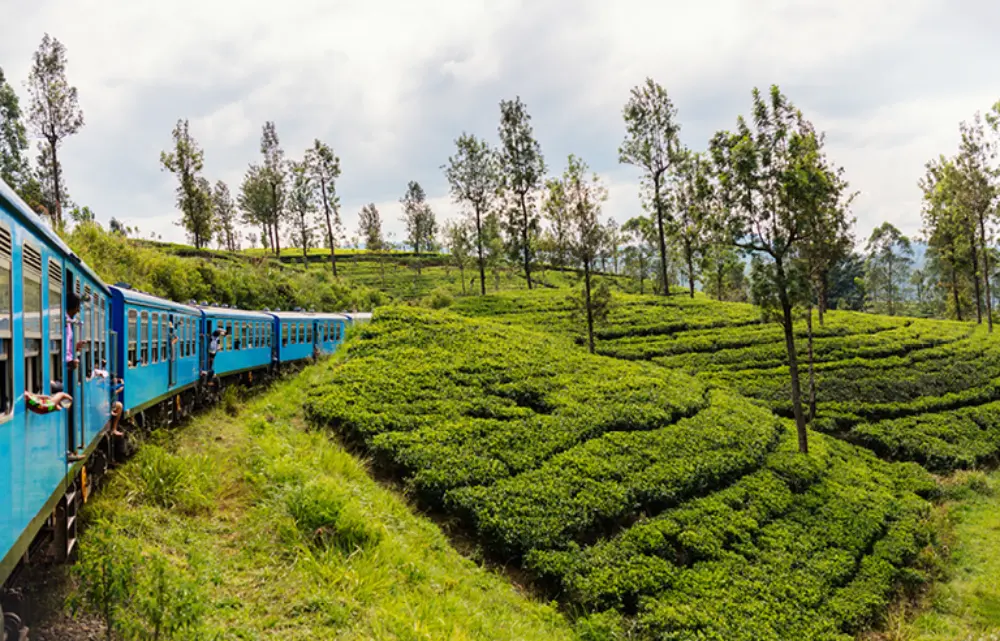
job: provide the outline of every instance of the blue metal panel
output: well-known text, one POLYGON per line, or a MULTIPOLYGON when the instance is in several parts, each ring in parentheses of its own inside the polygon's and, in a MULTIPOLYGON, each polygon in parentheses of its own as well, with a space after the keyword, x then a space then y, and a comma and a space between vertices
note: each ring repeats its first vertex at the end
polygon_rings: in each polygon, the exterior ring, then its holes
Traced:
POLYGON ((191 335, 196 331, 200 314, 199 309, 124 288, 112 287, 113 325, 117 334, 117 367, 126 384, 121 399, 126 413, 141 409, 169 395, 173 391, 190 385, 198 381, 200 356, 196 337, 191 335), (168 323, 173 323, 177 342, 172 344, 168 332, 168 323), (151 326, 154 313, 158 318, 158 325, 144 330, 143 318, 147 326, 151 326), (162 358, 164 341, 166 345, 167 359, 162 358), (136 321, 134 327, 129 319, 133 313, 136 321), (157 350, 156 358, 152 358, 154 344, 157 350), (134 350, 135 356, 130 363, 130 354, 134 350), (174 368, 172 383, 170 368, 174 368), (162 336, 157 330, 162 327, 162 336))
POLYGON ((201 307, 203 332, 206 338, 204 344, 206 363, 203 367, 207 370, 208 343, 212 332, 219 327, 227 329, 227 335, 223 340, 221 349, 217 353, 211 368, 217 376, 269 367, 273 360, 274 330, 273 317, 268 313, 210 307, 201 307))
POLYGON ((277 322, 277 356, 280 363, 287 363, 312 358, 315 353, 315 317, 310 314, 287 312, 277 312, 273 314, 277 322), (310 338, 306 338, 307 333, 310 338))
POLYGON ((316 328, 316 344, 320 354, 328 355, 334 353, 343 340, 345 330, 349 321, 347 316, 336 314, 317 314, 315 318, 316 328))

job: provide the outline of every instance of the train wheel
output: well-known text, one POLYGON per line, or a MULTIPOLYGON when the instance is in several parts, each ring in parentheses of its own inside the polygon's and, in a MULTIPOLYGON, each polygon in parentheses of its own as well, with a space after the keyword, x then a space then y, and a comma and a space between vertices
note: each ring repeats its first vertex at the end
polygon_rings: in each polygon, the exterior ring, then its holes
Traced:
POLYGON ((3 627, 1 641, 27 641, 28 637, 28 630, 17 615, 9 612, 5 613, 0 610, 0 617, 2 617, 3 627))

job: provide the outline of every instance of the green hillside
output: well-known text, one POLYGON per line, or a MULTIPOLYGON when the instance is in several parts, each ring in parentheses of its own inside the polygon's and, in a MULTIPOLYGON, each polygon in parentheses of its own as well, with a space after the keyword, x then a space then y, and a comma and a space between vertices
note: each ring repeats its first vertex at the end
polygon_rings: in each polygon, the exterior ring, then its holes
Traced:
MULTIPOLYGON (((103 612, 103 603, 110 606, 118 638, 145 639, 419 640, 462 639, 541 641, 572 639, 570 629, 558 612, 458 554, 438 528, 369 476, 364 465, 321 433, 308 431, 302 416, 301 396, 327 368, 309 368, 251 401, 215 408, 179 430, 157 432, 88 505, 80 561, 74 568, 80 590, 70 598, 103 612), (99 596, 110 585, 107 601, 99 596)), ((33 623, 32 638, 91 638, 60 618, 55 607, 47 621, 33 623)))
MULTIPOLYGON (((926 320, 834 311, 827 314, 823 327, 814 321, 814 349, 817 413, 813 428, 865 446, 887 459, 915 461, 937 472, 995 461, 1000 450, 1000 339, 972 323, 926 320)), ((746 397, 760 401, 780 415, 791 416, 790 387, 783 334, 779 324, 762 322, 758 310, 750 305, 715 302, 703 297, 663 297, 620 295, 606 325, 598 330, 597 352, 622 360, 647 362, 670 371, 685 371, 705 382, 727 386, 746 397)), ((579 323, 572 321, 566 296, 548 292, 460 300, 455 309, 467 315, 494 317, 518 326, 541 327, 580 339, 579 323)), ((796 326, 797 349, 801 360, 804 394, 808 395, 806 325, 803 319, 796 326)))
MULTIPOLYGON (((878 617, 900 585, 926 580, 913 563, 933 536, 926 522, 935 483, 918 465, 884 463, 867 451, 814 432, 810 456, 795 454, 794 432, 785 420, 719 386, 653 364, 589 355, 568 339, 482 319, 466 319, 452 313, 398 307, 383 309, 308 392, 307 413, 368 450, 381 468, 394 472, 423 504, 450 514, 475 535, 488 558, 522 566, 579 618, 575 625, 584 638, 846 639, 878 617)), ((551 326, 560 326, 557 296, 536 294, 462 302, 464 307, 506 313, 506 317, 547 315, 551 326)), ((750 319, 745 309, 711 306, 718 314, 695 321, 700 326, 750 319)))

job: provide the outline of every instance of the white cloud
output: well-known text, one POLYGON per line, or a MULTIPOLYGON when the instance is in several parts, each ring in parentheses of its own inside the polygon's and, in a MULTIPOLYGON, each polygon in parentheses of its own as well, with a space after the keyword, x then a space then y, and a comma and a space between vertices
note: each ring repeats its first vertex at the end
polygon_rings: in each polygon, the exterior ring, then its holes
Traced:
POLYGON ((71 195, 106 220, 113 216, 179 241, 172 177, 160 170, 158 158, 177 119, 186 117, 206 153, 207 177, 226 180, 235 193, 247 163, 258 161, 260 125, 274 119, 287 154, 298 157, 316 136, 336 147, 345 171, 338 186, 349 231, 354 232, 357 211, 368 201, 379 205, 388 229, 402 237, 398 200, 410 179, 422 182, 441 220, 458 214, 440 170, 457 135, 466 130, 495 140, 499 100, 519 95, 526 101, 552 173, 560 172, 569 153, 577 153, 607 179, 611 194, 604 210, 621 221, 640 212, 636 171, 618 164, 616 150, 622 136, 621 109, 631 87, 650 75, 668 88, 679 110, 686 144, 702 148, 713 131, 732 126, 738 114, 747 112, 751 87, 777 83, 827 135, 830 152, 862 194, 856 206, 859 238, 884 219, 912 233, 920 229, 917 184, 924 162, 939 153, 954 153, 958 122, 994 102, 989 83, 1000 48, 989 27, 1000 17, 1000 7, 985 0, 955 4, 941 0, 844 0, 832 4, 800 0, 720 0, 692 3, 587 0, 374 2, 332 3, 316 0, 284 2, 179 0, 169 3, 41 0, 4 7, 4 23, 18 26, 0 40, 0 61, 22 96, 32 53, 46 30, 68 47, 70 79, 78 88, 88 124, 64 145, 63 161, 71 195))

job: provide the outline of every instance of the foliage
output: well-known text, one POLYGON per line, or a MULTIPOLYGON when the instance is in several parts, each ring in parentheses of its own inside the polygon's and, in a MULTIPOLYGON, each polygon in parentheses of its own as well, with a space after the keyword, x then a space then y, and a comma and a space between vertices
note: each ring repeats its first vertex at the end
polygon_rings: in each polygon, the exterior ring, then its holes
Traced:
POLYGON ((158 623, 161 639, 255 639, 275 637, 297 641, 334 638, 347 640, 456 638, 507 641, 559 641, 571 639, 569 627, 556 609, 525 596, 506 581, 458 554, 434 522, 414 514, 404 500, 369 477, 365 465, 323 434, 306 428, 301 416, 301 393, 315 384, 323 368, 312 368, 252 397, 237 418, 216 409, 172 431, 160 446, 185 467, 209 460, 218 494, 212 504, 195 518, 145 499, 124 501, 130 487, 122 479, 135 477, 138 458, 125 463, 83 510, 85 518, 95 524, 84 531, 78 568, 79 590, 95 590, 102 565, 109 564, 130 579, 116 584, 129 592, 128 598, 115 600, 122 639, 148 639, 158 623))
POLYGON ((331 147, 315 138, 313 145, 306 153, 304 161, 310 173, 313 184, 318 188, 327 232, 327 244, 331 251, 330 256, 333 275, 337 277, 336 247, 343 234, 343 225, 339 211, 340 202, 336 192, 336 180, 341 174, 340 160, 331 147))
MULTIPOLYGON (((885 463, 859 448, 814 433, 809 457, 796 455, 797 439, 785 420, 727 390, 707 387, 670 369, 586 354, 555 334, 541 335, 520 326, 573 327, 555 321, 569 309, 559 292, 528 292, 466 299, 456 304, 463 312, 505 320, 504 324, 415 308, 382 308, 308 394, 307 413, 368 450, 379 467, 396 472, 424 504, 443 509, 473 530, 488 556, 517 562, 559 593, 571 611, 588 612, 575 623, 581 638, 694 638, 698 633, 726 639, 843 638, 872 622, 900 585, 924 581, 926 576, 909 567, 931 536, 925 521, 929 505, 918 496, 935 492, 934 480, 918 466, 885 463)), ((761 323, 749 306, 720 305, 701 298, 623 297, 625 303, 610 318, 631 321, 629 335, 620 327, 609 335, 644 337, 667 327, 658 310, 674 308, 674 318, 692 319, 700 309, 718 311, 716 318, 744 318, 749 330, 781 329, 761 323)), ((829 327, 836 327, 841 315, 832 312, 829 327)))
POLYGON ((909 239, 890 223, 886 222, 873 230, 867 245, 868 257, 867 278, 868 282, 867 289, 873 301, 877 301, 880 293, 886 309, 890 316, 895 313, 895 305, 900 297, 900 291, 908 281, 913 252, 909 239))
MULTIPOLYGON (((485 296, 486 290, 484 236, 483 218, 490 209, 500 185, 500 158, 485 140, 481 140, 470 134, 463 133, 456 141, 456 154, 448 158, 448 164, 444 169, 453 199, 471 208, 472 221, 474 225, 474 239, 480 278, 480 292, 485 296)), ((453 226, 448 234, 453 246, 457 238, 453 235, 459 227, 453 226)))
POLYGON ((387 299, 386 295, 363 283, 346 284, 333 281, 327 271, 295 269, 269 259, 248 259, 220 252, 199 252, 192 256, 190 248, 178 247, 177 252, 166 251, 162 245, 148 246, 114 232, 106 232, 95 224, 77 225, 66 237, 67 244, 108 283, 125 282, 134 288, 177 301, 202 301, 231 305, 246 309, 288 309, 299 307, 328 311, 367 310, 387 299))
POLYGON ((33 64, 29 75, 28 86, 30 101, 28 112, 28 121, 36 135, 45 141, 41 148, 40 163, 44 169, 40 177, 43 185, 49 183, 52 189, 42 191, 48 196, 46 204, 57 228, 62 228, 62 203, 68 200, 62 178, 61 165, 58 159, 58 149, 65 138, 78 132, 84 124, 83 111, 79 108, 77 89, 69 83, 66 77, 66 47, 58 40, 45 33, 39 46, 33 57, 33 64))
POLYGON ((680 125, 677 121, 677 111, 664 88, 648 77, 644 84, 633 88, 623 111, 627 136, 619 148, 619 161, 639 167, 643 172, 642 180, 644 189, 649 191, 645 206, 655 214, 656 231, 660 257, 660 280, 662 293, 669 295, 668 262, 665 227, 670 222, 666 210, 666 195, 664 190, 668 172, 672 170, 678 159, 680 125))
POLYGON ((407 231, 407 243, 412 246, 415 254, 419 255, 422 248, 425 252, 433 249, 434 239, 437 233, 437 225, 434 214, 430 206, 426 201, 426 195, 420 184, 415 181, 409 181, 405 195, 400 199, 403 209, 403 218, 407 231))
POLYGON ((9 185, 32 206, 25 189, 34 178, 27 156, 28 142, 19 99, 17 94, 7 81, 2 68, 0 68, 0 179, 9 185))
POLYGON ((203 168, 204 153, 190 133, 188 120, 178 120, 172 133, 173 147, 171 151, 161 152, 160 161, 165 169, 176 175, 179 183, 176 191, 178 208, 182 211, 182 224, 197 249, 207 246, 212 236, 212 192, 205 189, 204 179, 199 175, 203 168))
POLYGON ((534 258, 534 243, 539 230, 539 218, 535 205, 535 197, 544 180, 546 168, 540 145, 534 135, 529 114, 525 105, 518 96, 513 100, 501 100, 500 105, 501 118, 498 130, 500 140, 499 163, 500 187, 504 195, 503 207, 507 215, 508 239, 515 255, 522 258, 526 281, 530 290, 533 286, 531 268, 534 258))

